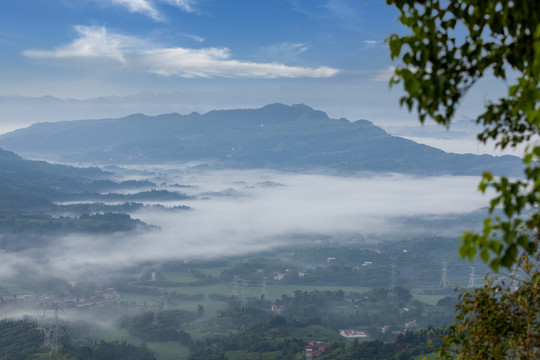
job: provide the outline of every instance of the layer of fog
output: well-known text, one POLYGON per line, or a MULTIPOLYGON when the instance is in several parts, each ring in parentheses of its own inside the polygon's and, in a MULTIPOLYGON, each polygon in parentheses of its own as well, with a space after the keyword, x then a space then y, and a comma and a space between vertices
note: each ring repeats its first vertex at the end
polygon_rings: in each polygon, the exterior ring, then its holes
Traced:
MULTIPOLYGON (((127 234, 119 233, 106 236, 90 235, 71 235, 54 239, 46 248, 18 253, 0 253, 0 278, 7 279, 22 275, 33 276, 48 275, 73 280, 103 273, 113 274, 124 267, 147 261, 155 261, 234 256, 294 245, 303 238, 297 234, 312 234, 304 241, 312 241, 320 234, 322 238, 329 236, 338 238, 343 234, 357 234, 357 242, 376 240, 382 233, 386 238, 398 240, 411 236, 420 236, 419 230, 395 219, 424 215, 440 216, 450 213, 466 213, 487 205, 489 196, 483 196, 476 190, 478 177, 436 177, 418 178, 394 174, 370 176, 345 177, 293 174, 270 171, 196 171, 160 168, 147 168, 144 174, 156 174, 149 180, 160 180, 164 188, 197 196, 195 200, 161 203, 165 205, 188 205, 194 210, 173 212, 169 211, 145 210, 131 215, 147 223, 159 226, 160 230, 127 234), (177 184, 193 186, 179 188, 177 184)), ((464 229, 451 229, 455 236, 464 229)), ((441 229, 436 232, 447 234, 450 229, 441 229)))
POLYGON ((522 157, 525 149, 528 144, 540 144, 539 138, 534 138, 527 142, 524 142, 515 147, 508 147, 502 150, 495 146, 495 141, 489 141, 485 144, 477 140, 477 134, 482 131, 482 127, 471 121, 462 120, 452 123, 450 129, 434 124, 427 124, 423 126, 419 126, 416 124, 398 124, 383 126, 384 130, 393 135, 403 137, 419 143, 438 148, 448 152, 456 153, 489 154, 497 156, 504 155, 512 155, 522 157))

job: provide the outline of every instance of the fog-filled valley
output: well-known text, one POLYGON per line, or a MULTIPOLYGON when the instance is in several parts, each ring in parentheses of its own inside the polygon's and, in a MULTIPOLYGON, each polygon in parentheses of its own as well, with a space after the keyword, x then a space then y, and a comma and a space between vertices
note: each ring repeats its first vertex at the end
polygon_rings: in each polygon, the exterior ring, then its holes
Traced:
MULTIPOLYGON (((7 252, 2 254, 2 277, 13 277, 15 269, 62 277, 68 274, 72 277, 98 267, 108 272, 146 261, 208 259, 281 249, 290 246, 306 246, 315 241, 335 239, 344 246, 365 244, 417 237, 436 236, 455 237, 468 228, 474 228, 485 213, 480 208, 487 206, 486 199, 475 188, 478 177, 415 177, 397 174, 367 174, 348 177, 296 174, 264 170, 221 170, 209 171, 166 167, 148 166, 119 168, 112 178, 144 180, 153 185, 136 191, 167 191, 171 194, 183 193, 186 200, 161 200, 150 197, 141 206, 113 212, 126 212, 133 218, 156 227, 109 234, 55 234, 46 239, 40 239, 47 235, 27 233, 3 235, 7 237, 35 237, 39 251, 39 259, 26 258, 26 249, 22 249, 22 254, 7 252), (441 230, 437 223, 446 224, 441 230), (469 215, 477 210, 477 217, 469 215)), ((119 206, 125 202, 96 200, 89 193, 80 203, 88 204, 94 201, 104 205, 105 211, 97 209, 86 215, 108 212, 107 206, 119 206)), ((68 209, 56 211, 64 216, 80 216, 74 206, 78 201, 57 202, 68 209)))
POLYGON ((161 126, 157 118, 139 116, 99 121, 100 126, 90 131, 96 121, 80 121, 37 125, 0 136, 7 149, 0 152, 2 196, 0 248, 0 310, 7 339, 23 331, 26 343, 4 348, 8 354, 63 354, 77 359, 91 351, 93 358, 132 356, 147 359, 209 359, 221 354, 227 358, 304 358, 304 347, 313 342, 325 348, 327 358, 340 357, 339 343, 360 346, 351 340, 380 341, 388 356, 414 356, 432 351, 423 345, 429 327, 441 328, 451 322, 460 289, 474 287, 489 270, 484 264, 463 262, 457 252, 458 239, 465 230, 479 229, 487 212, 489 195, 477 191, 479 176, 465 175, 482 165, 511 173, 519 170, 513 157, 457 156, 392 137, 367 122, 355 125, 360 132, 355 140, 363 151, 337 151, 329 158, 324 156, 330 148, 344 147, 343 134, 352 131, 346 119, 335 120, 308 107, 275 105, 245 112, 212 112, 215 124, 199 127, 197 135, 186 128, 195 126, 192 118, 172 116, 161 126), (172 127, 179 129, 180 143, 189 141, 194 151, 183 154, 166 131, 172 127), (261 114, 270 133, 249 144, 243 138, 262 128, 261 114), (383 164, 397 154, 404 173, 387 171, 383 164), (236 150, 245 152, 237 162, 231 162, 231 142, 244 141, 236 150), (40 161, 17 156, 10 148, 25 149, 40 161), (232 133, 227 141, 215 142, 213 133, 232 133), (381 150, 380 139, 393 149, 389 155, 381 150), (423 165, 447 161, 448 165, 429 169, 423 165), (140 155, 128 160, 127 155, 140 145, 140 155), (319 139, 308 145, 306 131, 319 139), (99 145, 112 156, 104 161, 99 145), (416 341, 405 337, 413 331, 420 336, 416 341), (292 166, 305 160, 317 166, 292 166), (123 129, 130 129, 133 139, 122 135, 123 129), (78 163, 67 164, 66 158, 79 159, 78 163), (413 159, 421 155, 423 166, 413 159), (100 133, 107 133, 106 145, 100 133))

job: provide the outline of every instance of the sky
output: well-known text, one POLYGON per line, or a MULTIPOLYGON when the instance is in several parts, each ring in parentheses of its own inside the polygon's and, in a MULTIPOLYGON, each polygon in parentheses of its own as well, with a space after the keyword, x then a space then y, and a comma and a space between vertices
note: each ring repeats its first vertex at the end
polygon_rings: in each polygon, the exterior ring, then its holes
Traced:
MULTIPOLYGON (((9 0, 2 0, 0 7, 0 134, 36 122, 124 116, 136 112, 148 114, 206 112, 214 109, 253 108, 276 102, 288 104, 304 103, 335 118, 345 117, 350 120, 366 119, 402 135, 412 130, 402 126, 413 127, 415 140, 431 141, 459 152, 480 151, 469 130, 463 143, 463 133, 440 134, 434 138, 432 132, 423 134, 415 115, 398 106, 401 88, 389 89, 388 82, 393 66, 385 40, 392 33, 404 34, 406 30, 397 20, 398 12, 383 1, 340 0, 9 0)), ((489 99, 503 93, 505 86, 488 79, 477 84, 459 109, 457 120, 472 120, 489 99)))
POLYGON ((111 95, 122 96, 147 91, 167 91, 184 90, 190 87, 210 89, 216 87, 259 84, 263 85, 288 84, 292 78, 304 81, 306 86, 338 82, 345 77, 376 81, 386 78, 390 64, 384 38, 400 28, 395 21, 396 13, 380 1, 317 0, 81 0, 3 0, 0 15, 0 41, 2 45, 2 94, 45 95, 81 98, 111 95))

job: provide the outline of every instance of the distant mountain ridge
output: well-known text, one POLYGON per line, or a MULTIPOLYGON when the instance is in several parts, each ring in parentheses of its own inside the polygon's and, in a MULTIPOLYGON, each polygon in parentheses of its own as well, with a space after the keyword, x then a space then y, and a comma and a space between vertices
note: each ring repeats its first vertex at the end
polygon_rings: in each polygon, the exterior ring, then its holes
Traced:
POLYGON ((40 123, 0 136, 0 146, 29 157, 40 155, 67 162, 79 162, 124 164, 202 161, 221 167, 244 168, 269 168, 281 170, 306 171, 356 172, 360 171, 391 172, 425 175, 477 175, 486 170, 511 175, 521 175, 521 160, 512 156, 493 157, 488 155, 454 154, 398 137, 392 136, 365 119, 352 122, 345 119, 331 119, 325 113, 304 105, 271 104, 258 109, 216 110, 204 114, 194 113, 188 115, 172 114, 153 116, 137 114, 115 119, 65 121, 53 123, 40 123))

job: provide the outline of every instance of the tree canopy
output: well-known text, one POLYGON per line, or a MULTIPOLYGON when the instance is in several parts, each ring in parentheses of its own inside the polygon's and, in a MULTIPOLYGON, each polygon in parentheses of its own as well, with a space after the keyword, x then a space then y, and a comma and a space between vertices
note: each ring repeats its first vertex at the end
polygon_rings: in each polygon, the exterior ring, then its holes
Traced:
MULTIPOLYGON (((416 110, 422 123, 429 118, 442 125, 449 126, 454 118, 457 108, 471 87, 482 77, 498 78, 511 83, 506 96, 486 104, 484 111, 475 121, 484 128, 476 137, 483 142, 494 141, 496 146, 502 149, 527 142, 540 133, 540 2, 536 0, 504 1, 491 0, 427 1, 399 0, 387 0, 387 3, 395 5, 400 12, 399 20, 412 31, 405 36, 391 35, 388 40, 392 58, 401 62, 396 69, 390 85, 402 83, 406 92, 400 101, 411 110, 416 110)), ((496 271, 501 266, 509 268, 516 262, 520 251, 535 254, 538 237, 540 190, 540 146, 529 144, 524 155, 524 178, 515 180, 507 177, 495 177, 486 171, 479 186, 483 192, 492 187, 497 193, 491 201, 491 211, 501 205, 506 218, 487 218, 484 223, 484 230, 480 233, 469 232, 462 237, 460 250, 461 256, 473 259, 477 254, 496 271)))
POLYGON ((503 80, 510 84, 505 96, 485 104, 484 110, 475 120, 483 129, 476 137, 482 142, 492 141, 501 149, 527 143, 523 157, 524 173, 523 178, 495 177, 489 172, 483 173, 479 188, 483 193, 489 188, 496 190, 490 204, 491 216, 485 219, 481 233, 467 232, 460 239, 460 255, 471 260, 478 254, 495 271, 514 268, 508 282, 487 277, 482 287, 463 293, 457 306, 456 323, 448 328, 440 354, 442 358, 509 359, 539 358, 540 336, 540 275, 539 271, 540 253, 538 249, 540 217, 538 210, 540 202, 540 146, 537 142, 540 128, 540 0, 467 0, 439 1, 387 0, 388 4, 394 4, 400 12, 399 20, 411 31, 406 36, 392 35, 388 40, 392 59, 400 61, 391 80, 391 85, 402 83, 406 92, 400 103, 417 112, 421 123, 429 119, 448 127, 454 118, 457 108, 471 87, 483 76, 503 80), (502 208, 504 217, 493 216, 496 207, 502 208))

